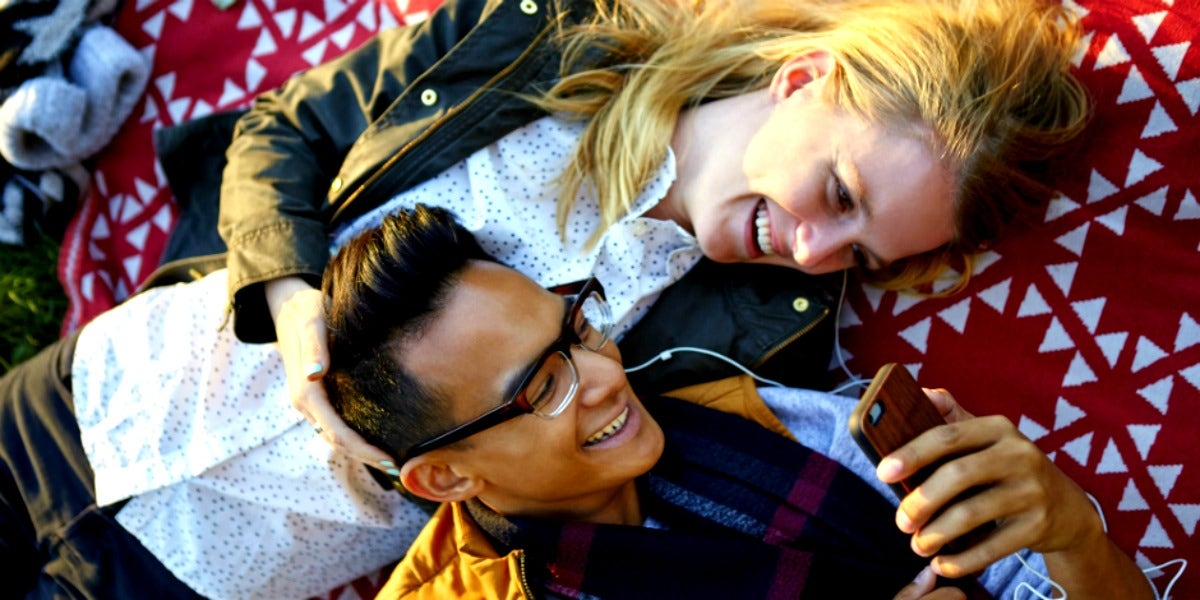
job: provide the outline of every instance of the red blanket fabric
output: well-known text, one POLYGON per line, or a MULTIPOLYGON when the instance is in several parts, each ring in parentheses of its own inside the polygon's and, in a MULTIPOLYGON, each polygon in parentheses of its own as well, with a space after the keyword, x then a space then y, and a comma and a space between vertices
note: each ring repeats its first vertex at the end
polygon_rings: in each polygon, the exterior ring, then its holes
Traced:
MULTIPOLYGON (((1200 5, 1184 0, 1078 0, 1088 38, 1076 67, 1096 101, 1097 113, 1082 156, 1063 164, 1056 181, 1063 196, 1050 205, 1041 227, 999 245, 984 258, 967 291, 950 298, 924 299, 852 285, 842 316, 842 346, 850 370, 868 376, 885 361, 906 363, 924 385, 948 388, 975 413, 1004 413, 1100 502, 1115 540, 1145 567, 1175 559, 1200 557, 1196 528, 1200 517, 1200 461, 1192 451, 1200 410, 1200 185, 1194 164, 1200 143, 1200 47, 1200 5)), ((204 0, 128 0, 118 14, 115 29, 154 60, 153 74, 142 105, 96 162, 92 189, 67 232, 58 272, 71 302, 63 331, 71 331, 126 297, 155 268, 178 211, 152 156, 152 130, 211 112, 245 105, 253 95, 278 84, 292 73, 345 52, 379 29, 423 18, 439 0, 400 0, 384 5, 372 0, 241 0, 225 11, 204 0)), ((379 583, 376 576, 332 589, 329 598, 371 597, 379 583)), ((1200 597, 1195 564, 1173 588, 1176 598, 1200 597)), ((1172 564, 1156 580, 1161 590, 1180 567, 1172 564)))

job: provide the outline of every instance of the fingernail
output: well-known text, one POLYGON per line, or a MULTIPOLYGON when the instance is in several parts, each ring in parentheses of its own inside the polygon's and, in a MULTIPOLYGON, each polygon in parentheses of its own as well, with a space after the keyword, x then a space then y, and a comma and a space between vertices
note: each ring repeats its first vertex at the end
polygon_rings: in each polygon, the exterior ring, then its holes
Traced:
POLYGON ((903 510, 897 510, 895 521, 900 530, 905 533, 912 533, 912 522, 903 510))
POLYGON ((934 577, 934 573, 929 566, 925 566, 916 576, 913 581, 918 584, 919 587, 924 588, 930 585, 934 577))
POLYGON ((887 457, 882 460, 877 467, 877 477, 885 482, 892 482, 897 480, 902 468, 901 462, 895 458, 887 457))
POLYGON ((401 473, 398 469, 393 468, 389 468, 384 471, 388 474, 393 477, 399 477, 401 473))
POLYGON ((317 378, 325 368, 321 362, 311 362, 306 368, 305 372, 307 377, 311 380, 317 378))
POLYGON ((381 462, 380 460, 380 465, 386 469, 387 468, 393 468, 396 466, 395 465, 392 461, 388 460, 382 460, 381 462))

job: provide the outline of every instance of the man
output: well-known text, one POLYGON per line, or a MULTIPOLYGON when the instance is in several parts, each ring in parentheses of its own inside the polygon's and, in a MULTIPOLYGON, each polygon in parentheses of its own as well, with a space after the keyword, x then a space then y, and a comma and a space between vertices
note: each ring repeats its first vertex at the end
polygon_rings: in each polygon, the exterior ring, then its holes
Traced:
POLYGON ((849 409, 830 396, 820 406, 798 391, 766 392, 773 408, 792 407, 792 427, 809 446, 797 442, 746 379, 703 384, 673 394, 720 411, 671 398, 638 398, 629 386, 609 330, 603 291, 594 280, 564 300, 514 271, 493 262, 447 212, 420 208, 392 216, 342 249, 325 274, 332 363, 327 385, 338 413, 368 441, 392 453, 404 488, 418 497, 442 504, 389 582, 382 596, 415 595, 618 597, 876 597, 915 597, 933 590, 933 573, 958 577, 984 570, 980 579, 960 578, 962 590, 940 587, 928 598, 1013 592, 1039 580, 1003 558, 1026 547, 1041 553, 1050 576, 1075 597, 1153 597, 1142 573, 1105 537, 1100 519, 1084 494, 1004 418, 971 418, 943 391, 929 393, 952 425, 918 439, 886 459, 878 473, 890 484, 945 455, 959 455, 902 502, 899 512, 863 480, 872 476, 860 457, 839 463, 825 455, 848 456, 839 436, 849 409), (989 520, 1001 523, 989 537, 957 555, 936 556, 926 571, 921 567, 949 541, 989 520), (982 490, 963 501, 956 497, 976 486, 982 490))

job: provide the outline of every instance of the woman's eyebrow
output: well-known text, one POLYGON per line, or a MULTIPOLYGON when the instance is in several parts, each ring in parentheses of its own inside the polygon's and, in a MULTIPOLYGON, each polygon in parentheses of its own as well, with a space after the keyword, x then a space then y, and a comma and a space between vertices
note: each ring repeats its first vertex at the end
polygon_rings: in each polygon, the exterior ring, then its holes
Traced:
POLYGON ((863 183, 859 169, 852 159, 846 154, 842 154, 843 159, 839 161, 842 180, 853 196, 857 197, 858 203, 861 211, 869 218, 873 216, 872 208, 869 197, 863 183))

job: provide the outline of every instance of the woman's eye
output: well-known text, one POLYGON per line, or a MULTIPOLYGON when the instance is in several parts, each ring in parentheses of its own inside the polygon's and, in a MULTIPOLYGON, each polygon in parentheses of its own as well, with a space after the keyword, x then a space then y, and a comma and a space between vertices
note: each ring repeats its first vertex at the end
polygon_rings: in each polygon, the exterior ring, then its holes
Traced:
POLYGON ((844 213, 851 212, 855 207, 853 198, 842 182, 838 179, 837 184, 837 198, 839 209, 844 213))
POLYGON ((857 243, 853 243, 850 247, 852 252, 853 260, 856 267, 860 269, 868 269, 868 262, 865 254, 857 243))

